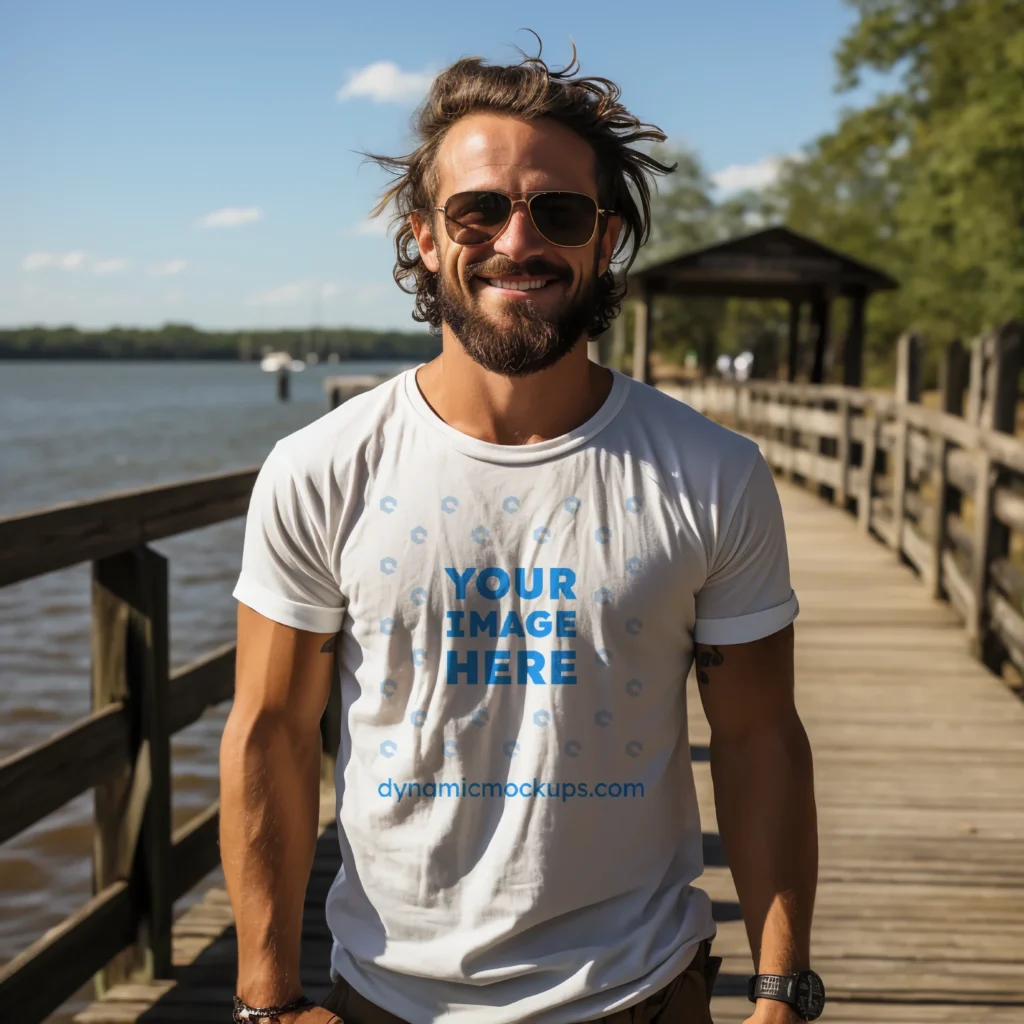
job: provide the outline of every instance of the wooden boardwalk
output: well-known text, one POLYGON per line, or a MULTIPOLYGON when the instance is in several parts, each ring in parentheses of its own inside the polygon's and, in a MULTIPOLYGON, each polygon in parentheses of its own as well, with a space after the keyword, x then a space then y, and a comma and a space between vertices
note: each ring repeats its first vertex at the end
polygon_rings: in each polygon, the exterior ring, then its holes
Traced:
MULTIPOLYGON (((1002 1024, 1024 1021, 1024 705, 968 654, 959 621, 949 606, 930 599, 909 568, 899 565, 892 551, 858 532, 855 521, 806 492, 781 483, 794 580, 802 608, 797 630, 797 700, 814 749, 822 853, 812 956, 831 997, 823 1022, 1002 1024)), ((177 921, 174 938, 175 982, 121 986, 76 1017, 77 1024, 163 1024, 226 1020, 234 975, 235 947, 226 895, 216 888, 177 921)), ((725 957, 714 1006, 716 1024, 738 1024, 751 1012, 740 993, 752 968, 734 891, 719 848, 706 752, 708 730, 691 681, 691 735, 705 834, 707 869, 702 882, 714 898, 720 927, 715 952, 725 957)), ((322 836, 307 899, 303 972, 310 995, 326 994, 329 942, 323 918, 323 901, 339 861, 335 836, 329 827, 322 836)))

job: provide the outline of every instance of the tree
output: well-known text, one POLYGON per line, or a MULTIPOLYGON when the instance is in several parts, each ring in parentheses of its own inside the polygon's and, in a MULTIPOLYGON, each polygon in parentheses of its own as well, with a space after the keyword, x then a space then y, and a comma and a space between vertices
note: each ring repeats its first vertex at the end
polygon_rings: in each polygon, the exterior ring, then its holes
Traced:
MULTIPOLYGON (((718 200, 714 194, 714 186, 698 155, 691 148, 655 146, 651 153, 664 163, 678 163, 677 170, 660 182, 658 192, 652 196, 652 235, 643 252, 643 263, 656 262, 688 250, 700 248, 755 230, 777 216, 774 196, 750 190, 718 200)), ((777 303, 747 302, 717 298, 658 296, 655 301, 654 345, 657 352, 673 362, 681 362, 689 350, 703 352, 711 346, 716 351, 737 352, 746 347, 753 347, 765 331, 774 334, 785 315, 777 303)))
POLYGON ((822 136, 786 166, 774 193, 790 225, 893 273, 902 283, 901 291, 873 299, 868 322, 868 356, 876 364, 887 359, 898 331, 914 325, 935 342, 970 336, 1024 313, 1024 0, 847 0, 860 16, 836 52, 840 91, 855 88, 869 71, 886 75, 893 87, 863 109, 845 112, 835 131, 822 136))

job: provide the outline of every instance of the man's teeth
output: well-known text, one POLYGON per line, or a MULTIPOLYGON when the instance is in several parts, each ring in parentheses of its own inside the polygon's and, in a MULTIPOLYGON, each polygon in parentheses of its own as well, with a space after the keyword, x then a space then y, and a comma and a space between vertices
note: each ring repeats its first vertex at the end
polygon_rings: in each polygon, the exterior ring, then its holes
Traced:
POLYGON ((505 281, 498 279, 485 279, 489 285, 499 288, 517 290, 529 290, 541 288, 550 282, 546 280, 522 281, 505 281))

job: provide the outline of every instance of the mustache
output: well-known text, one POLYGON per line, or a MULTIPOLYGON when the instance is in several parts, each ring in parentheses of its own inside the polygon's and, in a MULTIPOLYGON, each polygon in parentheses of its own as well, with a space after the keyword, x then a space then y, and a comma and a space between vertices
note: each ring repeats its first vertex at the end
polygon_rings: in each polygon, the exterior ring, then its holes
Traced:
POLYGON ((468 277, 499 278, 506 276, 549 276, 561 281, 568 280, 571 275, 562 268, 553 267, 541 261, 528 261, 522 265, 517 264, 509 260, 499 260, 491 259, 478 264, 467 265, 466 272, 468 277))

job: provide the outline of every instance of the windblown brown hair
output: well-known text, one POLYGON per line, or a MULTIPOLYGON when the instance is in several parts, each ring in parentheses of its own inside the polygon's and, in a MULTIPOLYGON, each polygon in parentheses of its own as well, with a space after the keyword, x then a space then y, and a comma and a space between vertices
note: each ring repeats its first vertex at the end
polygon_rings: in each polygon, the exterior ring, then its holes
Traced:
MULTIPOLYGON (((438 184, 437 153, 450 128, 461 118, 475 112, 492 112, 525 120, 548 117, 572 129, 593 147, 596 157, 599 205, 620 214, 624 222, 612 259, 629 250, 628 258, 621 262, 626 272, 650 234, 651 208, 649 178, 676 170, 631 145, 650 140, 664 142, 667 136, 655 126, 643 123, 618 102, 622 90, 614 82, 602 77, 571 77, 579 67, 574 43, 572 61, 562 71, 551 70, 541 58, 542 42, 536 32, 539 55, 525 58, 517 65, 489 65, 480 57, 464 57, 440 73, 433 81, 427 97, 413 116, 413 132, 419 144, 413 152, 397 157, 363 153, 394 176, 370 215, 377 217, 392 205, 396 252, 393 278, 404 291, 417 297, 412 319, 429 324, 435 334, 441 330, 437 277, 422 262, 409 220, 412 211, 433 212, 438 184)), ((617 284, 610 266, 598 283, 600 302, 587 332, 594 337, 604 332, 618 313, 625 293, 625 272, 617 284)))

